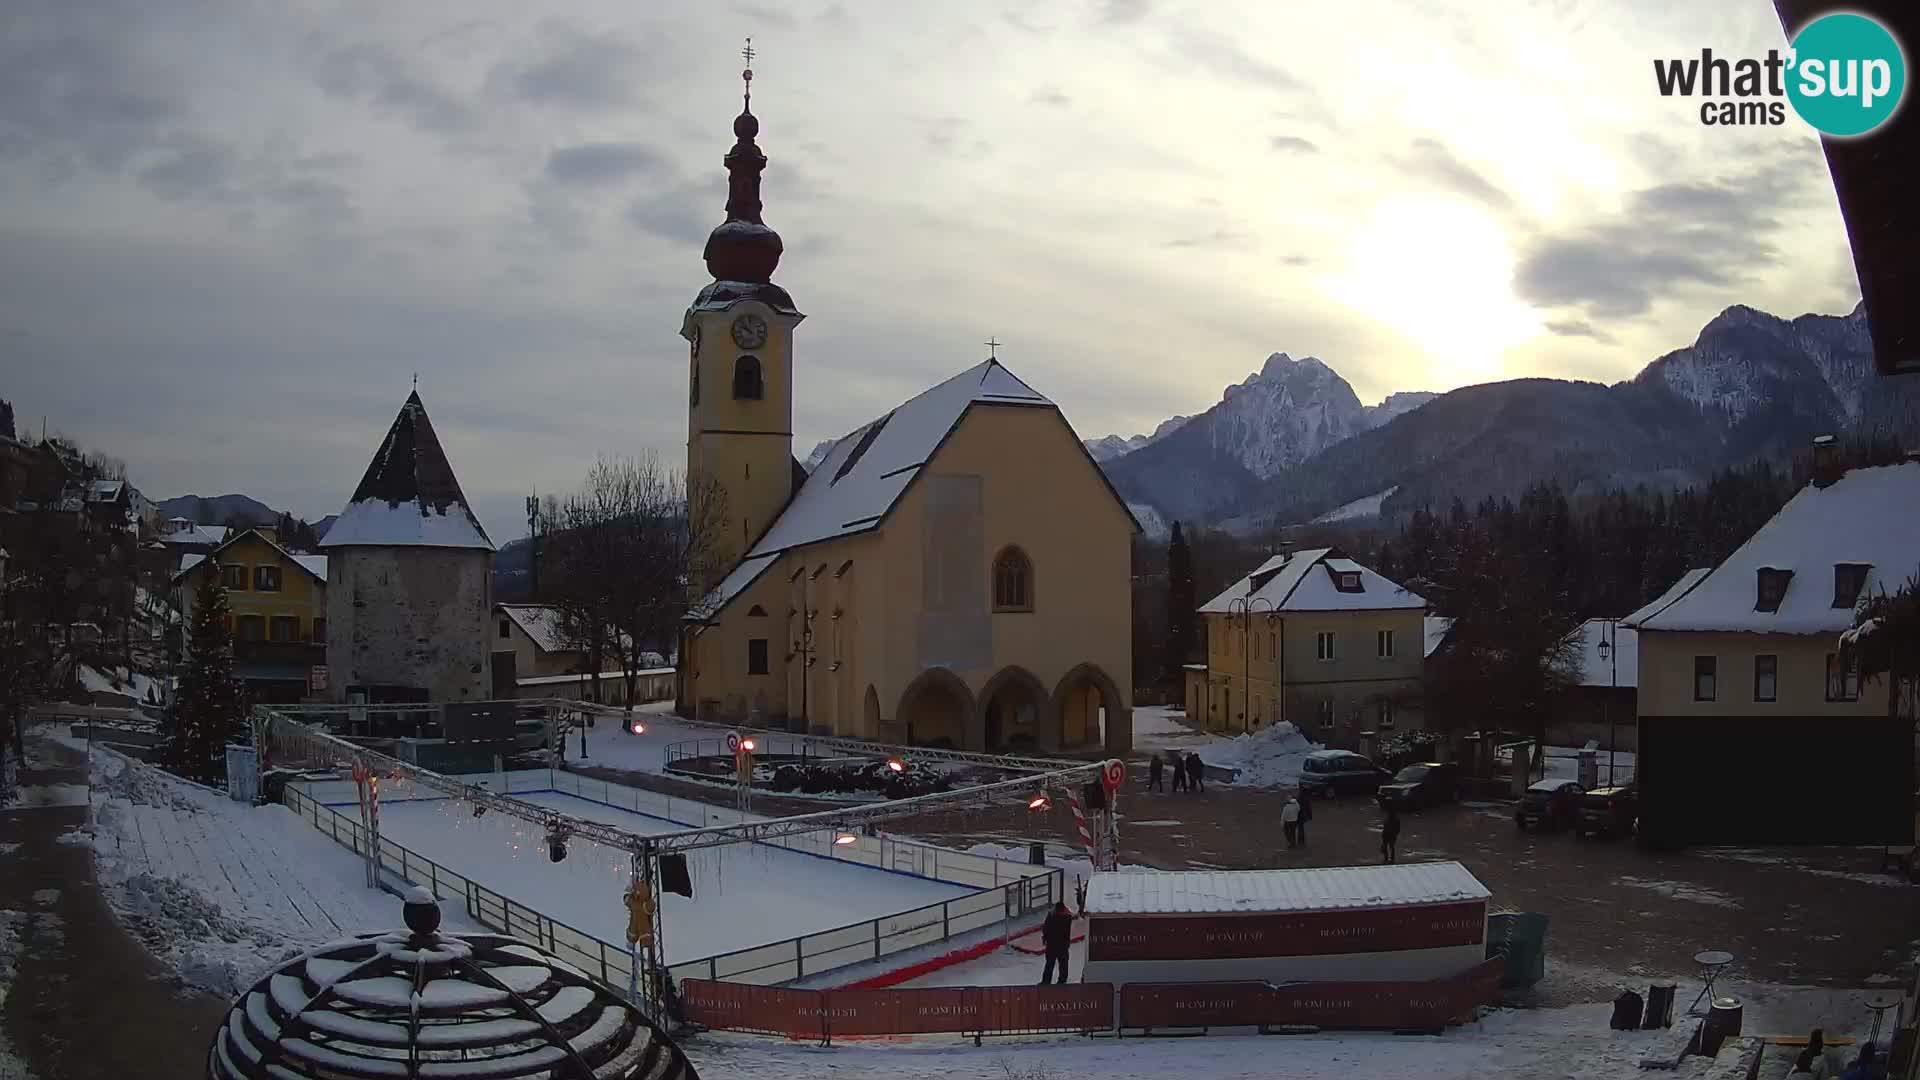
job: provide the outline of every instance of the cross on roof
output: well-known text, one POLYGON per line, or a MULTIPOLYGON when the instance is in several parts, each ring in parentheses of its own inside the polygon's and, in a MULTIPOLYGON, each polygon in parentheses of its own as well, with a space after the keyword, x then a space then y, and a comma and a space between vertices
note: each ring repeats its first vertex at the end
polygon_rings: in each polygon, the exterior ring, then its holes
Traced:
POLYGON ((990 359, 997 359, 997 348, 1000 342, 991 337, 986 343, 990 348, 990 359))

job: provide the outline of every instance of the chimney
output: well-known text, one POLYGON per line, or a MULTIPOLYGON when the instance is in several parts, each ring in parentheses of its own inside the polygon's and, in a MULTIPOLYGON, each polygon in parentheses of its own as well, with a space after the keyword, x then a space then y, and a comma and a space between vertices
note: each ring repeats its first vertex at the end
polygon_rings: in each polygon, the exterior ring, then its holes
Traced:
POLYGON ((1835 436, 1827 433, 1813 438, 1813 461, 1812 482, 1814 486, 1824 488, 1836 482, 1845 471, 1840 462, 1839 450, 1835 436))

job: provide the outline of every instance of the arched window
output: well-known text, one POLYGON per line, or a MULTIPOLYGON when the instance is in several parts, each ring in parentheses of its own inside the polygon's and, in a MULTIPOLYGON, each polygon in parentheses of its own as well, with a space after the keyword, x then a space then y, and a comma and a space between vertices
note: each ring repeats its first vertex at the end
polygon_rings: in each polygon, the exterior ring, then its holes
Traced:
POLYGON ((757 357, 749 355, 738 356, 735 364, 733 380, 733 395, 734 399, 759 400, 764 397, 762 375, 760 362, 757 357))
POLYGON ((999 611, 1033 611, 1033 568, 1030 560, 1020 548, 1009 546, 996 557, 994 564, 994 610, 999 611))

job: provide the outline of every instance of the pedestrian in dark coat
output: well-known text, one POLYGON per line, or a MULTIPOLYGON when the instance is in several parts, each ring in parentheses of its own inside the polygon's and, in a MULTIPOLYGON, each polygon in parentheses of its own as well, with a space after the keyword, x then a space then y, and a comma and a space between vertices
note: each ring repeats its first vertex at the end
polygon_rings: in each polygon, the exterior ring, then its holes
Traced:
POLYGON ((1187 779, 1187 772, 1183 759, 1177 750, 1167 750, 1168 764, 1173 774, 1172 785, 1172 790, 1177 791, 1185 790, 1188 786, 1187 779))
POLYGON ((1204 764, 1196 753, 1189 753, 1185 762, 1189 778, 1189 782, 1195 791, 1204 791, 1204 764))
POLYGON ((1396 810, 1389 808, 1382 829, 1382 849, 1384 862, 1390 864, 1395 862, 1397 841, 1401 830, 1401 822, 1396 810))
POLYGON ((1045 964, 1040 984, 1045 985, 1052 981, 1056 963, 1059 971, 1058 984, 1065 984, 1068 980, 1068 967, 1073 918, 1064 900, 1046 917, 1042 929, 1042 937, 1045 950, 1045 964))
POLYGON ((1150 757, 1148 790, 1159 790, 1164 792, 1163 780, 1164 760, 1157 754, 1150 757))
POLYGON ((1307 792, 1303 787, 1298 793, 1296 797, 1299 804, 1299 812, 1296 827, 1297 843, 1304 848, 1307 842, 1307 827, 1312 819, 1312 812, 1311 803, 1307 792))

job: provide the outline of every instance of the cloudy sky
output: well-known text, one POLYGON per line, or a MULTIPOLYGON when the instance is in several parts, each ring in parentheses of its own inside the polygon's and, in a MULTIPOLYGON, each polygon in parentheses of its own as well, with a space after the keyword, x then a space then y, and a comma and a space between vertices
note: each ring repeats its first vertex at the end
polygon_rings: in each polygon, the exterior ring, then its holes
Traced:
POLYGON ((240 491, 314 519, 339 510, 415 375, 466 491, 498 540, 519 535, 523 493, 570 488, 598 454, 685 453, 685 368, 679 316, 706 278, 698 252, 722 211, 743 36, 753 35, 768 221, 787 241, 779 280, 810 318, 798 329, 797 453, 982 358, 991 335, 1011 368, 1060 403, 1083 436, 1149 430, 1166 415, 1203 410, 1274 351, 1322 357, 1363 399, 1532 374, 1613 382, 1692 337, 1717 310, 1738 302, 1785 314, 1847 311, 1858 298, 1841 219, 1810 128, 1703 128, 1695 104, 1657 96, 1650 60, 1699 53, 1755 55, 1784 41, 1767 0, 1247 0, 589 2, 213 0, 12 0, 0 25, 0 391, 20 414, 128 461, 133 480, 152 497, 240 491))

